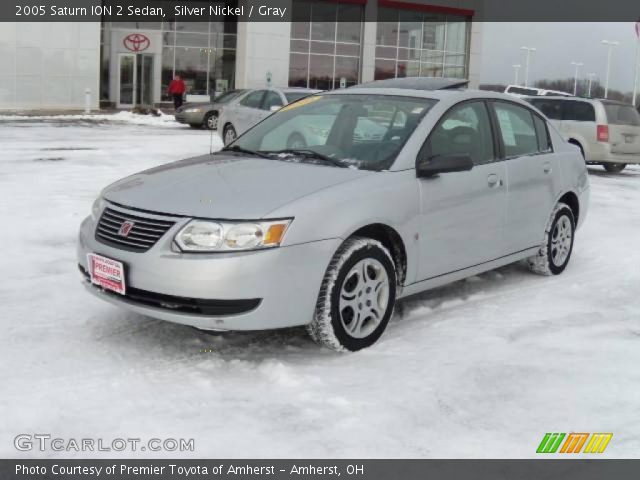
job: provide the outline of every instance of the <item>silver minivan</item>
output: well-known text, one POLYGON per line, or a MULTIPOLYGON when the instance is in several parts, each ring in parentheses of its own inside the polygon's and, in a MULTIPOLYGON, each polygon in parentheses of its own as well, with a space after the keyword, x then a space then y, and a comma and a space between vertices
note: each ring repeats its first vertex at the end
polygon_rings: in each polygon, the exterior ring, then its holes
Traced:
POLYGON ((578 147, 587 163, 602 165, 608 172, 619 173, 629 164, 640 164, 640 115, 634 106, 620 102, 610 100, 555 97, 551 98, 529 97, 525 99, 543 112, 558 129, 565 139, 578 147))
POLYGON ((398 79, 393 88, 355 87, 313 95, 284 107, 263 120, 219 152, 164 165, 127 177, 105 188, 80 228, 77 260, 88 290, 102 299, 133 312, 206 330, 261 330, 305 325, 313 340, 332 349, 354 351, 373 345, 385 330, 399 299, 517 261, 525 261, 534 273, 560 275, 569 264, 577 227, 583 224, 588 210, 589 184, 585 163, 576 148, 565 142, 553 126, 529 104, 503 94, 479 91, 418 89, 415 78, 408 84, 398 79), (297 148, 288 144, 292 133, 305 134, 305 147, 297 148))

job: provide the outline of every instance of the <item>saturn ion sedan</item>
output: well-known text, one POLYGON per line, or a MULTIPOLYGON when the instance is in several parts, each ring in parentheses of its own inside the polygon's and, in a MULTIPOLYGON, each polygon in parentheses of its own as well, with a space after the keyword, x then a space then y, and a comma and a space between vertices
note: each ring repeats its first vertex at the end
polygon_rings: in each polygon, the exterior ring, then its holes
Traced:
POLYGON ((313 340, 334 350, 355 351, 372 345, 384 333, 398 299, 518 261, 525 261, 534 273, 559 275, 569 263, 577 229, 585 220, 590 189, 584 161, 576 147, 567 143, 534 106, 504 94, 466 90, 403 88, 401 81, 396 88, 355 87, 311 96, 287 106, 260 122, 218 153, 180 161, 141 172, 105 188, 79 229, 78 262, 88 290, 103 299, 133 312, 202 329, 220 331, 272 329, 305 325, 313 340), (296 132, 306 139, 304 147, 292 148, 287 140, 296 132))

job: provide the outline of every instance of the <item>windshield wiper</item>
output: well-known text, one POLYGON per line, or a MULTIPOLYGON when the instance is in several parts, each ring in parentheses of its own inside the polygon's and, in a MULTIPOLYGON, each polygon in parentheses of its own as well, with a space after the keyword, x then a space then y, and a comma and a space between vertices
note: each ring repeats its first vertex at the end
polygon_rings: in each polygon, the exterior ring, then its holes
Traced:
POLYGON ((274 154, 285 154, 302 155, 309 158, 313 158, 321 160, 340 168, 348 168, 348 166, 339 160, 315 151, 310 149, 283 149, 285 150, 271 151, 267 153, 274 154))
POLYGON ((267 159, 271 159, 273 158, 261 152, 248 149, 246 149, 237 145, 233 145, 233 146, 223 148, 222 151, 228 151, 242 153, 261 157, 267 159))

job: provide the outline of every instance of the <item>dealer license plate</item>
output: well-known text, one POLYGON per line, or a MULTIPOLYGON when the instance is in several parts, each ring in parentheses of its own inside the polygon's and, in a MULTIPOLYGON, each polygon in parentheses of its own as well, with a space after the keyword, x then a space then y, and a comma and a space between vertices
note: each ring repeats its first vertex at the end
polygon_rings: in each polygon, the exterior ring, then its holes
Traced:
POLYGON ((125 282, 124 267, 123 263, 94 253, 87 254, 90 277, 93 284, 100 286, 105 289, 124 295, 126 291, 125 282))

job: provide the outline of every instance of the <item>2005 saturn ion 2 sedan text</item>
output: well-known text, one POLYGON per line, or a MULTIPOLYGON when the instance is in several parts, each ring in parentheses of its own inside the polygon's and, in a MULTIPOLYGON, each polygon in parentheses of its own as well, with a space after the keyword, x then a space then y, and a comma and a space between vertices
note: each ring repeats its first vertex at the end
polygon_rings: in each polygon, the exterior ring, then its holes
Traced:
POLYGON ((577 227, 584 221, 588 205, 589 185, 585 164, 577 148, 565 142, 539 111, 527 103, 502 94, 458 89, 423 89, 397 81, 390 86, 371 84, 311 96, 289 105, 259 123, 220 152, 153 168, 112 184, 103 191, 79 230, 78 261, 88 289, 103 299, 140 314, 209 330, 257 330, 305 325, 314 340, 333 349, 354 351, 373 345, 386 329, 397 299, 524 259, 535 273, 559 275, 569 263, 577 227), (299 139, 293 149, 290 137, 299 139))

